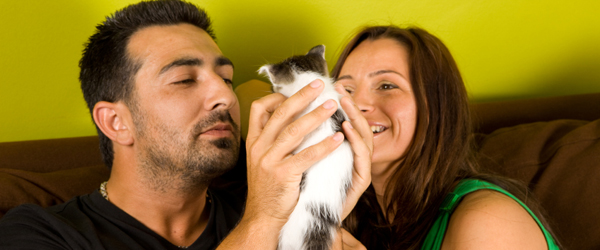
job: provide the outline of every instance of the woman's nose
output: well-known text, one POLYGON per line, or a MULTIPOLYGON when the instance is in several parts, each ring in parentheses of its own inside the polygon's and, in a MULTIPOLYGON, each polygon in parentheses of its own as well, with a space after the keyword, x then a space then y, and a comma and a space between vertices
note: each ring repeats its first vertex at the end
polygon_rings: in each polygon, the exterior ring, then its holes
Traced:
POLYGON ((360 110, 364 113, 372 111, 374 108, 374 104, 373 106, 374 101, 374 97, 370 94, 368 90, 363 90, 359 88, 355 90, 353 94, 352 94, 354 101, 360 110))

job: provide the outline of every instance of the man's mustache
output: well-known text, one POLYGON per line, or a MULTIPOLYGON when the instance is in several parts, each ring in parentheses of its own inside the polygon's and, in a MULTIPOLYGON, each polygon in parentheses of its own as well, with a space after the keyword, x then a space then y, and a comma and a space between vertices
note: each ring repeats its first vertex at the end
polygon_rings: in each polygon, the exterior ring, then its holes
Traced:
POLYGON ((224 122, 229 123, 232 127, 233 131, 232 131, 235 135, 239 135, 239 127, 234 121, 231 116, 229 112, 224 110, 220 110, 218 111, 214 111, 205 118, 195 125, 193 129, 193 134, 195 138, 206 129, 211 127, 216 123, 220 122, 224 122))

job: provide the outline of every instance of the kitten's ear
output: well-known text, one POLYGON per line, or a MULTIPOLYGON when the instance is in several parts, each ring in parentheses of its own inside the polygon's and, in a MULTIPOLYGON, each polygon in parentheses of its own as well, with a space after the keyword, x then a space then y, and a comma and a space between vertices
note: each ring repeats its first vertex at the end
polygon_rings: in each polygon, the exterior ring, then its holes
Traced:
POLYGON ((324 58, 325 58, 325 45, 318 45, 314 47, 307 53, 307 55, 312 54, 318 55, 324 58))
POLYGON ((259 68, 258 72, 259 74, 264 76, 268 78, 272 83, 273 79, 271 72, 272 65, 268 64, 259 68))

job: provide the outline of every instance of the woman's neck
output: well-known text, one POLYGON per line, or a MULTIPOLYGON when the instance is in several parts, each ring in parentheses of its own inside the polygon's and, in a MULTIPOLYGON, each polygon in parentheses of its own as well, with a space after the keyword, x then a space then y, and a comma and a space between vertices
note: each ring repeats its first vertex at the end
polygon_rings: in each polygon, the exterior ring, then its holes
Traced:
POLYGON ((388 205, 390 204, 389 197, 385 196, 390 178, 400 165, 403 160, 399 160, 391 163, 384 164, 380 164, 372 163, 372 183, 375 193, 377 201, 384 215, 389 222, 393 221, 394 214, 386 214, 388 205), (385 200, 386 197, 389 200, 385 200))

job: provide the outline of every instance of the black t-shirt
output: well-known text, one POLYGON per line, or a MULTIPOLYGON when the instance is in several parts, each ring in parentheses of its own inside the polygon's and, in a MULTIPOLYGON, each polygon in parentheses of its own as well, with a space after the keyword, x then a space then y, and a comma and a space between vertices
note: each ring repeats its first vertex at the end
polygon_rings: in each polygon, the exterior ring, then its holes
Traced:
MULTIPOLYGON (((97 190, 90 194, 77 197, 63 204, 47 208, 42 208, 36 205, 22 205, 11 210, 0 220, 0 249, 102 249, 180 249, 151 230, 125 212, 103 198, 97 190)), ((243 201, 238 197, 227 192, 209 189, 209 195, 211 199, 209 221, 204 232, 188 249, 215 249, 233 228, 241 217, 243 201)))

